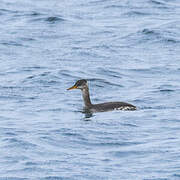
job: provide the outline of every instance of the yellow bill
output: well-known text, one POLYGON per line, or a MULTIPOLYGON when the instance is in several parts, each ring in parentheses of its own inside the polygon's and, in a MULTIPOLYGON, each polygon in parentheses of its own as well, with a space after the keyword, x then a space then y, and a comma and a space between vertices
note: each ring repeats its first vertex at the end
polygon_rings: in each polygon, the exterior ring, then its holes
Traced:
POLYGON ((75 85, 67 89, 68 90, 77 89, 77 86, 75 85))

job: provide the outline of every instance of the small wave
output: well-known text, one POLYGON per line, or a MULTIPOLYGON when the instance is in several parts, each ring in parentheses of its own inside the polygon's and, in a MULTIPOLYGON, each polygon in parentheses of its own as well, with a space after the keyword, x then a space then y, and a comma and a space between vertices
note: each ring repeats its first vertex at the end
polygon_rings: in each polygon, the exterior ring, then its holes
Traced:
POLYGON ((180 174, 175 174, 172 176, 180 178, 180 174))
POLYGON ((25 166, 33 166, 38 165, 38 163, 32 162, 28 162, 30 161, 26 162, 25 161, 25 166))
POLYGON ((178 27, 173 30, 175 31, 170 30, 170 26, 173 26, 173 23, 170 23, 166 25, 162 24, 158 26, 160 27, 152 28, 145 28, 141 30, 139 30, 133 33, 128 33, 130 34, 123 36, 125 37, 121 37, 121 39, 117 38, 117 41, 125 41, 129 47, 136 45, 147 44, 163 44, 167 46, 168 45, 172 45, 178 43, 180 43, 180 39, 178 38, 178 34, 176 30, 178 27))
POLYGON ((111 155, 117 158, 130 156, 139 155, 143 154, 143 152, 139 151, 125 151, 127 152, 123 151, 116 151, 112 152, 109 152, 111 155))
POLYGON ((157 68, 142 68, 136 69, 138 68, 132 68, 134 69, 129 69, 129 71, 132 71, 145 74, 150 74, 154 73, 157 74, 158 72, 158 74, 162 72, 157 68))
POLYGON ((166 4, 162 1, 156 0, 151 0, 149 1, 153 4, 160 5, 164 5, 166 4))
MULTIPOLYGON (((24 71, 25 72, 30 72, 39 70, 43 70, 48 69, 44 66, 31 66, 29 67, 23 67, 19 70, 22 72, 24 71)), ((29 76, 29 78, 33 77, 33 75, 31 76, 29 76)), ((27 76, 27 78, 28 78, 28 77, 27 76)))
POLYGON ((159 92, 166 93, 167 91, 167 93, 171 92, 175 92, 177 89, 178 91, 177 87, 169 84, 164 84, 162 85, 156 88, 158 89, 152 92, 159 92))
POLYGON ((35 17, 44 15, 38 12, 32 11, 33 12, 20 11, 16 11, 15 13, 14 11, 14 16, 12 17, 21 17, 19 18, 26 17, 30 17, 35 16, 35 17))
POLYGON ((33 12, 30 13, 30 16, 38 16, 43 15, 41 13, 33 11, 33 12))
POLYGON ((175 92, 175 90, 169 89, 162 89, 153 91, 151 92, 155 93, 159 93, 157 92, 164 93, 168 93, 175 92))
POLYGON ((8 148, 12 146, 13 147, 23 147, 24 149, 35 148, 37 145, 31 143, 26 141, 20 140, 19 140, 16 138, 5 138, 4 141, 8 142, 7 148, 8 146, 8 148))
POLYGON ((27 41, 27 42, 31 41, 35 41, 35 39, 33 38, 23 37, 18 38, 23 41, 27 41))
POLYGON ((52 16, 48 17, 45 17, 37 18, 30 20, 35 22, 38 21, 42 21, 50 23, 53 23, 67 21, 65 19, 57 16, 52 16))
POLYGON ((65 21, 65 19, 58 17, 54 17, 56 16, 52 17, 54 16, 50 17, 49 17, 45 19, 46 21, 51 22, 61 21, 65 21))
POLYGON ((23 80, 21 81, 25 84, 30 83, 37 84, 41 84, 48 87, 49 86, 53 84, 57 84, 59 83, 59 79, 58 77, 53 75, 51 72, 47 71, 48 72, 43 72, 39 74, 35 75, 31 75, 27 77, 23 80))
MULTIPOLYGON (((121 79, 121 75, 123 75, 118 72, 107 69, 101 68, 98 69, 99 73, 104 74, 108 76, 114 77, 120 79, 121 79)), ((104 82, 108 84, 110 83, 111 84, 110 82, 106 82, 105 80, 101 80, 104 82)), ((115 83, 114 83, 114 84, 118 85, 115 83)))
POLYGON ((0 44, 7 46, 21 46, 19 47, 23 46, 24 46, 24 45, 15 41, 10 41, 6 42, 0 42, 0 44))
POLYGON ((5 9, 0 9, 0 13, 4 14, 5 13, 13 13, 14 14, 18 12, 19 11, 14 10, 13 12, 13 10, 5 9))
POLYGON ((119 8, 117 9, 122 8, 124 7, 121 5, 108 5, 103 8, 108 9, 114 9, 119 8))
POLYGON ((142 32, 142 34, 146 35, 148 39, 148 36, 152 36, 150 37, 154 39, 151 40, 158 40, 155 42, 165 42, 166 44, 169 43, 179 43, 180 41, 180 40, 176 39, 174 39, 174 35, 173 33, 168 31, 169 30, 165 31, 164 32, 164 27, 162 26, 163 27, 159 26, 161 27, 154 29, 147 29, 147 28, 142 30, 140 33, 142 32))
POLYGON ((168 89, 164 89, 160 90, 160 92, 174 92, 176 90, 168 89))
POLYGON ((123 126, 134 127, 139 127, 137 125, 128 123, 123 123, 125 124, 122 123, 123 126))
POLYGON ((165 42, 175 44, 176 43, 180 43, 180 41, 178 40, 176 40, 172 38, 165 38, 164 40, 165 42))
POLYGON ((95 4, 97 7, 97 4, 105 4, 103 3, 108 2, 108 0, 93 0, 95 1, 90 1, 90 4, 95 4))
POLYGON ((115 83, 110 82, 105 80, 103 80, 103 82, 105 85, 109 85, 113 87, 113 86, 120 87, 124 87, 122 85, 115 83))
POLYGON ((17 134, 10 132, 5 133, 6 136, 17 136, 17 134))
POLYGON ((141 31, 143 34, 152 35, 158 35, 160 34, 154 31, 155 30, 148 29, 144 29, 141 31))
POLYGON ((149 1, 150 3, 153 7, 153 8, 157 8, 162 10, 165 11, 168 9, 170 9, 174 10, 174 8, 172 4, 164 1, 158 0, 151 0, 149 1))
POLYGON ((64 180, 62 179, 70 180, 74 180, 72 178, 64 177, 64 178, 61 176, 48 176, 46 177, 40 178, 40 180, 64 180))
POLYGON ((87 140, 84 138, 83 137, 81 134, 73 132, 65 132, 63 133, 62 134, 62 135, 67 136, 71 136, 75 138, 75 137, 80 139, 83 140, 87 140))
POLYGON ((146 16, 151 15, 151 14, 147 12, 135 11, 130 11, 125 13, 124 12, 123 16, 131 17, 144 16, 142 17, 146 16))

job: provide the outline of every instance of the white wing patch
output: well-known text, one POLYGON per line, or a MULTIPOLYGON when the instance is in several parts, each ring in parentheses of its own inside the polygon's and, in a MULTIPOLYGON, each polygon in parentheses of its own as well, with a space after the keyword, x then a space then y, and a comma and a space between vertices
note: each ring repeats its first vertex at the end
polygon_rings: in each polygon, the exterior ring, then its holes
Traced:
POLYGON ((136 110, 136 108, 134 107, 126 106, 122 106, 114 109, 115 110, 126 110, 124 111, 129 110, 136 110))

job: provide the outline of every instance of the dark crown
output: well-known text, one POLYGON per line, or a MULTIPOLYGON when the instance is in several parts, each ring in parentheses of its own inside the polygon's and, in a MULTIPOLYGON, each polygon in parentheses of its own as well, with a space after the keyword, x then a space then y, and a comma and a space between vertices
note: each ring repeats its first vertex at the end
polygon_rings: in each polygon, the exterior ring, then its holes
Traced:
POLYGON ((74 84, 77 86, 81 86, 87 83, 87 80, 83 79, 79 80, 74 84))

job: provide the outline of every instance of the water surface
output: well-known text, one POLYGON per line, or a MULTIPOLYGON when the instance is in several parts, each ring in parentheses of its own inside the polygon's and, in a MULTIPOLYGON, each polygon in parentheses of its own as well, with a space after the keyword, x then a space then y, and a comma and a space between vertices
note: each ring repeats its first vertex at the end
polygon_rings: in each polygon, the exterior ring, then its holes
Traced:
POLYGON ((134 0, 130 1, 102 0, 78 0, 61 1, 56 0, 50 1, 46 0, 40 1, 27 0, 19 1, 2 0, 0 10, 0 106, 0 134, 1 138, 0 145, 0 180, 33 180, 37 179, 48 180, 67 179, 71 180, 90 179, 104 180, 109 179, 180 180, 180 160, 179 156, 180 146, 180 120, 179 116, 180 106, 180 85, 179 81, 180 73, 180 2, 176 0, 134 0), (67 92, 66 89, 80 78, 86 78, 89 83, 91 96, 94 103, 109 101, 125 101, 138 106, 139 110, 132 112, 115 111, 113 112, 97 113, 90 116, 82 113, 82 100, 80 91, 67 92))

